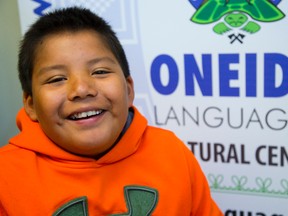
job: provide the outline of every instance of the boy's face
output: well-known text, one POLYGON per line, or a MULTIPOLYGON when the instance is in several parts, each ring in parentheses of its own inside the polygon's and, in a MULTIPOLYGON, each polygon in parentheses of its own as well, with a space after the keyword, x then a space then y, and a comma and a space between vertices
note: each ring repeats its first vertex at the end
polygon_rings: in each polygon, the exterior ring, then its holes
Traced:
POLYGON ((133 81, 131 77, 125 78, 120 66, 113 54, 104 44, 99 35, 92 31, 87 30, 74 33, 67 33, 57 34, 46 37, 38 47, 36 54, 32 78, 32 96, 24 94, 24 107, 30 118, 34 121, 38 121, 46 135, 58 145, 64 149, 75 154, 90 156, 97 156, 109 149, 115 142, 123 128, 127 119, 128 112, 128 108, 132 106, 134 95, 133 81))

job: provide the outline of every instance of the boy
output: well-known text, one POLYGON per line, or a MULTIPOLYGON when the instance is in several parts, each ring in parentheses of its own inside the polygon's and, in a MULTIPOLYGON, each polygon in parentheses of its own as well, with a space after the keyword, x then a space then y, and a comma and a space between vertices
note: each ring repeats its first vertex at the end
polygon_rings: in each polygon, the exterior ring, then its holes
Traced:
POLYGON ((201 170, 191 152, 174 134, 165 130, 148 126, 146 120, 133 105, 134 93, 133 83, 124 51, 111 27, 103 20, 86 9, 70 8, 52 12, 39 19, 24 36, 19 53, 19 76, 23 91, 24 108, 20 110, 17 116, 17 124, 21 132, 10 140, 0 151, 0 215, 18 216, 61 215, 81 216, 88 215, 126 215, 139 216, 146 215, 180 216, 190 215, 205 216, 223 215, 210 196, 209 187, 201 170))

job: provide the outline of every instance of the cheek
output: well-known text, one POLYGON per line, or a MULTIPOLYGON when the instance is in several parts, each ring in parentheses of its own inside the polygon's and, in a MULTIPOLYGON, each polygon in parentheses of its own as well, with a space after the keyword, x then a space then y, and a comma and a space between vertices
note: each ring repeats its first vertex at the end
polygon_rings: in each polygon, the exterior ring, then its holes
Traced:
POLYGON ((37 94, 36 99, 34 102, 36 112, 39 117, 41 116, 45 116, 46 118, 51 116, 51 117, 56 113, 58 113, 60 108, 61 108, 61 104, 63 100, 61 94, 55 94, 47 92, 45 94, 41 94, 39 91, 40 94, 37 94))
POLYGON ((122 100, 127 100, 128 93, 127 91, 127 87, 123 82, 117 81, 118 82, 109 83, 106 85, 105 86, 106 89, 105 90, 106 93, 109 98, 119 102, 125 102, 122 100))

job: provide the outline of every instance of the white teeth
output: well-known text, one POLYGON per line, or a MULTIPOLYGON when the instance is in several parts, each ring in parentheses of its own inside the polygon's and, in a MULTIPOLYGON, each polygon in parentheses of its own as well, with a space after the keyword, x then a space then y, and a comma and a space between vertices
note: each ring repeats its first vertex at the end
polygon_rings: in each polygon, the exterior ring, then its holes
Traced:
POLYGON ((86 118, 91 116, 98 115, 102 113, 102 110, 96 110, 98 111, 93 110, 95 111, 90 111, 86 112, 78 113, 71 116, 71 119, 75 120, 77 119, 86 118))

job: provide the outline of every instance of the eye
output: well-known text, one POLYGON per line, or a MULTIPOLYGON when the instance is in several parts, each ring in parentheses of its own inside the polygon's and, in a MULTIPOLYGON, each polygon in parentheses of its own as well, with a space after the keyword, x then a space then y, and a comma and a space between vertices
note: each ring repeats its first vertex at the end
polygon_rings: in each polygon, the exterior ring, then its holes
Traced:
POLYGON ((47 84, 50 84, 59 82, 67 80, 65 77, 56 77, 49 79, 47 82, 47 84))
POLYGON ((99 69, 94 71, 93 70, 92 75, 104 75, 110 73, 108 70, 99 69))

